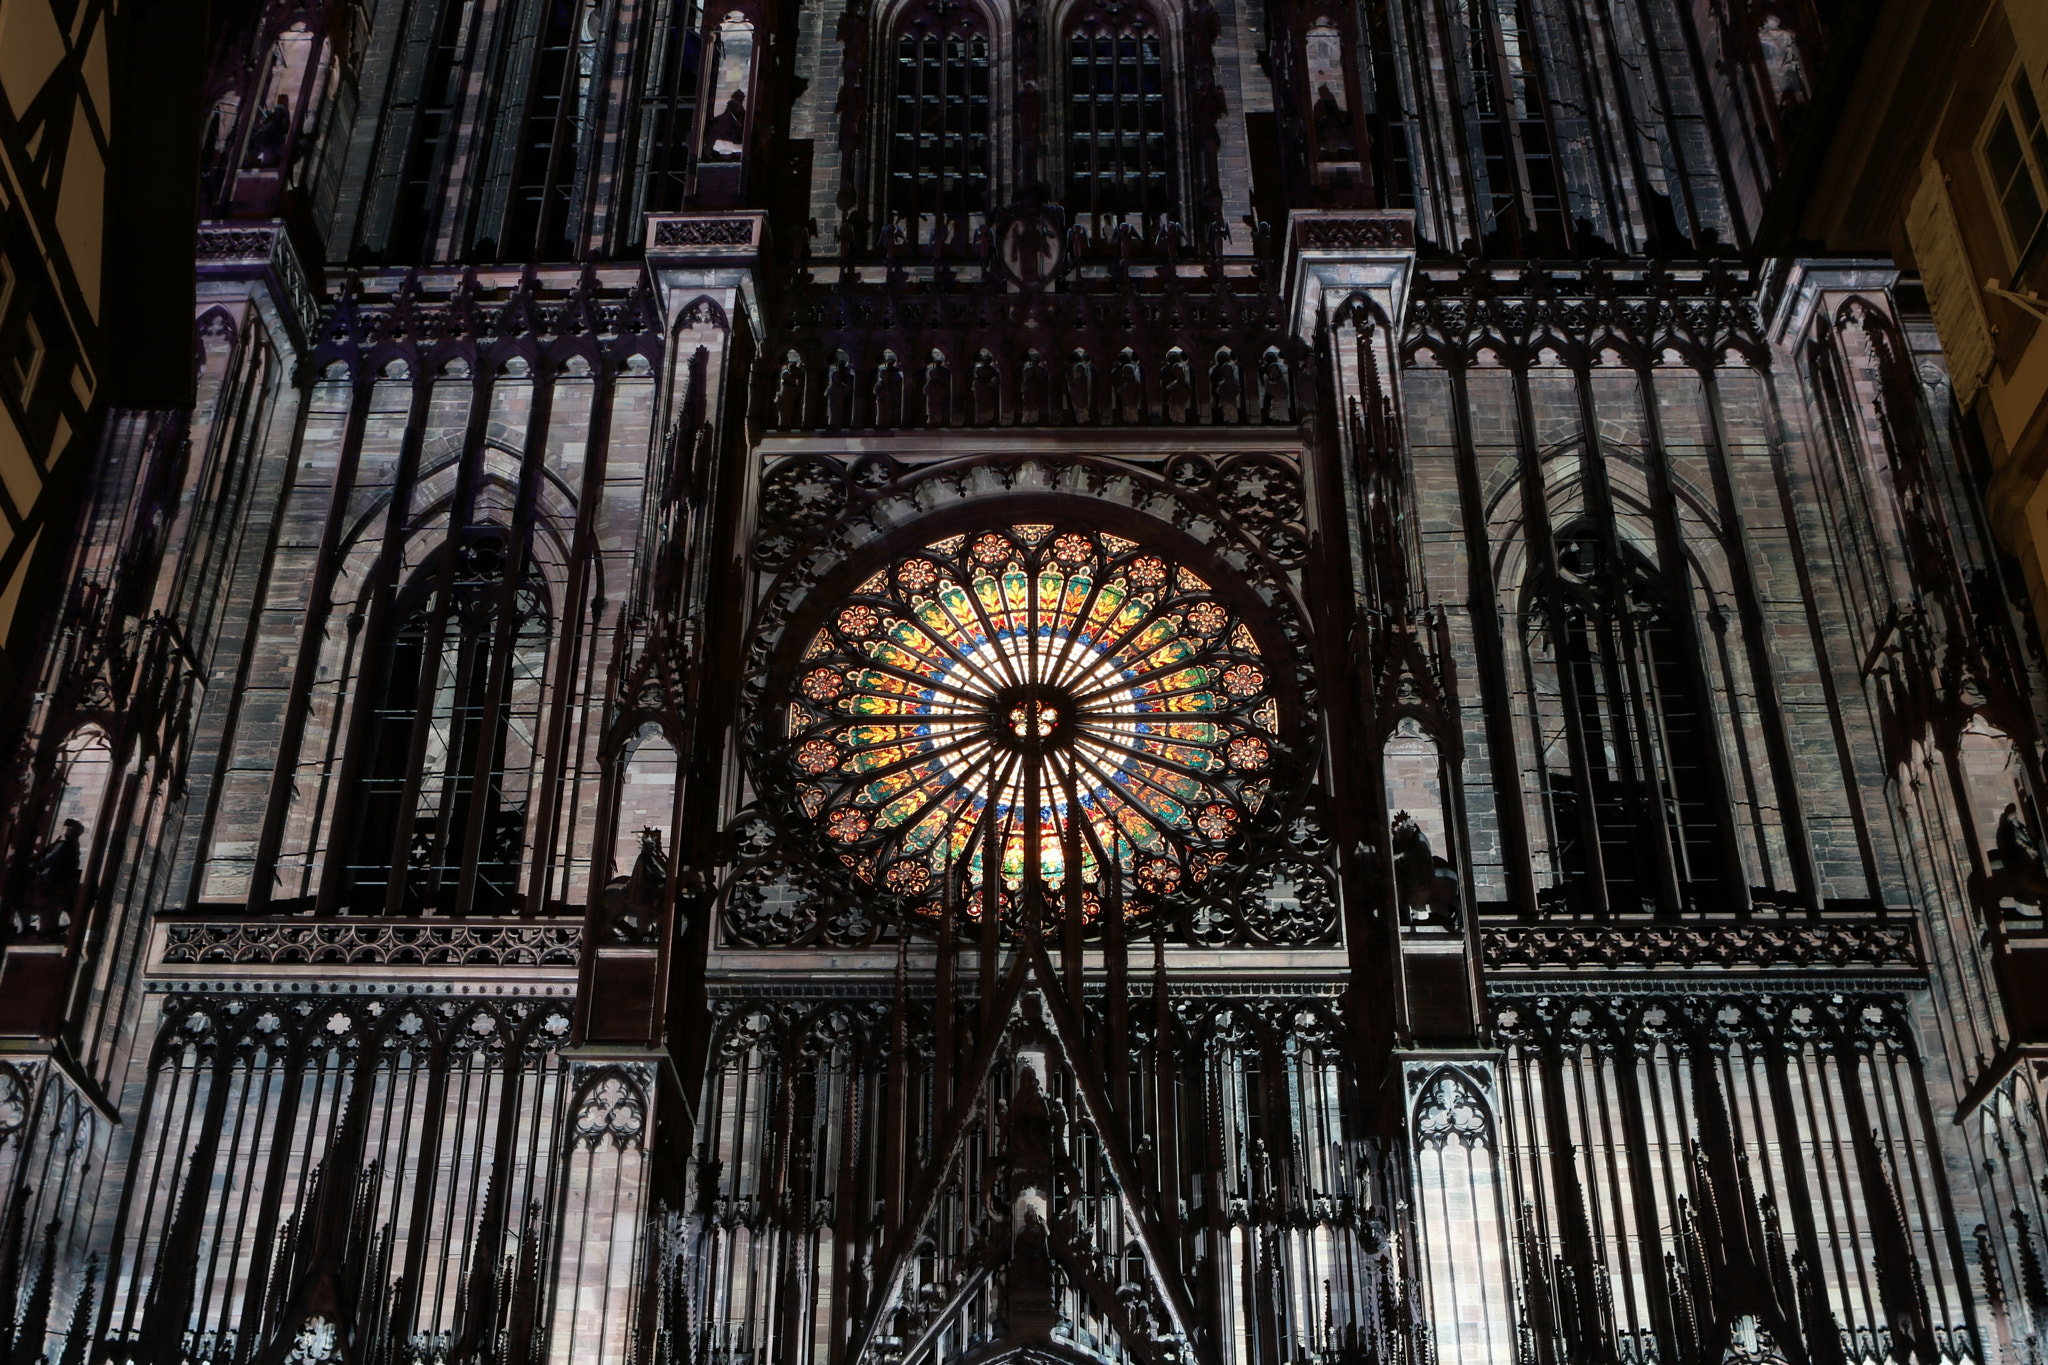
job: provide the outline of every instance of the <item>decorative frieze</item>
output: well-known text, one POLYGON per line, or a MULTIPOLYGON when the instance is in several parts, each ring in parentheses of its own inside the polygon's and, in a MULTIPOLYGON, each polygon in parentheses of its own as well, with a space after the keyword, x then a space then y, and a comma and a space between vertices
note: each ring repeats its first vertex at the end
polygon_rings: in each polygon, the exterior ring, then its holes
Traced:
POLYGON ((751 247, 755 245, 762 219, 752 216, 722 216, 718 217, 666 217, 653 219, 652 244, 658 248, 701 247, 751 247))
POLYGON ((1416 245, 1414 217, 1406 212, 1363 215, 1300 216, 1296 221, 1297 243, 1302 250, 1412 249, 1416 245))
POLYGON ((1527 970, 1559 971, 1717 968, 1730 970, 1838 968, 1924 971, 1924 962, 1909 920, 1839 922, 1697 923, 1522 925, 1484 926, 1480 932, 1482 960, 1488 972, 1527 970))
POLYGON ((334 965, 514 967, 575 967, 580 952, 583 926, 581 920, 489 919, 443 920, 368 918, 312 918, 295 916, 213 921, 171 921, 164 926, 159 962, 166 966, 194 965, 303 966, 334 965))

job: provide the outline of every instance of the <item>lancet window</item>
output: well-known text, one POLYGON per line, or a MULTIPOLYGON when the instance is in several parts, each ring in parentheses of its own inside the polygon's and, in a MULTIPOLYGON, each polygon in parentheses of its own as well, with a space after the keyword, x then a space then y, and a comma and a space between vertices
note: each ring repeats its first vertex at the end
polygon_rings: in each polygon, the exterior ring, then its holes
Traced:
POLYGON ((1535 33, 1521 0, 1473 0, 1468 33, 1472 88, 1473 131, 1483 183, 1480 190, 1485 232, 1511 254, 1526 254, 1533 249, 1557 251, 1567 247, 1567 231, 1551 130, 1548 121, 1535 33))
POLYGON ((1369 75, 1369 84, 1361 90, 1361 109, 1367 115, 1368 149, 1374 162, 1370 170, 1379 207, 1410 208, 1415 207, 1415 175, 1411 150, 1411 119, 1401 93, 1401 81, 1394 43, 1385 6, 1369 6, 1363 33, 1365 59, 1361 68, 1369 75))
POLYGON ((1555 548, 1557 576, 1547 591, 1536 591, 1525 610, 1530 691, 1537 707, 1552 844, 1568 910, 1655 911, 1669 903, 1668 890, 1685 909, 1716 909, 1725 882, 1711 714, 1688 644, 1684 608, 1657 573, 1628 549, 1608 549, 1586 526, 1559 533, 1555 548))
POLYGON ((462 73, 460 60, 467 0, 443 0, 420 84, 414 92, 409 124, 401 117, 397 124, 408 128, 408 144, 387 256, 394 260, 422 259, 430 250, 440 184, 454 132, 462 73))
POLYGON ((702 6, 699 0, 671 0, 650 13, 647 41, 639 47, 641 59, 634 136, 632 199, 622 225, 629 234, 642 233, 644 213, 673 211, 683 206, 689 170, 689 150, 695 122, 698 71, 700 67, 702 6))
POLYGON ((578 174, 582 141, 590 106, 597 51, 598 6, 591 0, 549 0, 543 17, 521 124, 518 170, 502 254, 510 259, 550 260, 571 257, 582 177, 578 174))
POLYGON ((1073 221, 1090 224, 1098 236, 1107 236, 1118 222, 1129 222, 1151 235, 1159 218, 1172 215, 1173 187, 1162 36, 1149 15, 1139 7, 1120 4, 1086 8, 1074 18, 1067 38, 1066 206, 1073 221))
POLYGON ((549 623, 545 585, 533 574, 510 581, 510 555, 502 532, 483 532, 456 548, 452 566, 435 566, 410 593, 387 651, 367 721, 368 752, 350 874, 350 908, 358 913, 501 913, 517 908, 516 886, 526 834, 527 801, 541 712, 549 623))
POLYGON ((886 222, 915 243, 941 235, 963 246, 989 208, 991 171, 991 43, 979 19, 963 7, 937 5, 917 10, 905 19, 895 39, 893 99, 887 146, 886 222))

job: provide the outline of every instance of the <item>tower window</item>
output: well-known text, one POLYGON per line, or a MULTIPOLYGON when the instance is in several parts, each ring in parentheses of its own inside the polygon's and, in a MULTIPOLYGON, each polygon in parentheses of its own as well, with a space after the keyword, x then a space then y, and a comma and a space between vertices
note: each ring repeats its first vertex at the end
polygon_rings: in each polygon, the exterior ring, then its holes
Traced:
POLYGON ((1567 248, 1563 209, 1533 30, 1519 0, 1487 0, 1474 6, 1470 51, 1475 135, 1478 139, 1489 233, 1498 252, 1516 256, 1567 248))
POLYGON ((1116 222, 1138 219, 1149 236, 1158 218, 1171 214, 1172 190, 1161 37, 1146 14, 1121 5, 1112 10, 1087 10, 1077 18, 1068 39, 1067 208, 1076 221, 1091 221, 1097 235, 1104 235, 1116 222))
POLYGON ((699 31, 703 8, 698 0, 674 0, 655 9, 650 20, 649 42, 645 45, 636 126, 634 187, 637 204, 625 217, 626 232, 637 235, 643 230, 643 215, 680 209, 687 186, 690 142, 694 127, 697 77, 701 46, 699 31))
POLYGON ((888 147, 887 219, 913 241, 922 242, 941 231, 963 245, 988 208, 990 192, 990 47, 986 35, 958 8, 942 16, 937 9, 912 15, 896 39, 893 108, 888 147))
POLYGON ((546 10, 535 56, 523 123, 518 176, 504 255, 511 259, 560 260, 573 256, 580 178, 577 174, 596 64, 596 6, 576 0, 551 0, 546 10))
POLYGON ((1546 757, 1546 793, 1558 870, 1569 904, 1588 909, 1593 881, 1601 883, 1609 911, 1626 914, 1658 907, 1668 849, 1672 891, 1685 908, 1712 909, 1725 879, 1715 801, 1712 720, 1670 593, 1645 563, 1629 563, 1613 574, 1602 563, 1607 554, 1593 537, 1567 533, 1557 541, 1557 602, 1533 604, 1527 618, 1532 632, 1544 637, 1556 626, 1556 640, 1531 639, 1529 653, 1546 757))
POLYGON ((451 586, 435 580, 417 591, 391 643, 370 715, 361 811, 350 868, 349 907, 358 913, 502 913, 513 909, 526 832, 527 799, 539 732, 548 628, 543 585, 531 575, 507 592, 507 545, 501 532, 486 532, 460 546, 451 586))
POLYGON ((418 261, 429 252, 441 180, 454 131, 463 74, 460 59, 470 0, 442 0, 424 73, 412 104, 409 141, 388 252, 389 260, 418 261))

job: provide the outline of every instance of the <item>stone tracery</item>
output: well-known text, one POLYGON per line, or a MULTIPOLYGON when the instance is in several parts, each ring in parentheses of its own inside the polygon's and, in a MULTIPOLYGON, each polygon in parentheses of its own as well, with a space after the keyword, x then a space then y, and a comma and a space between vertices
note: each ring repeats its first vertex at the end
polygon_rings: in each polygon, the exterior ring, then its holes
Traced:
POLYGON ((804 651, 786 721, 797 804, 855 876, 931 913, 951 874, 970 918, 981 913, 973 893, 989 879, 992 843, 1003 897, 1018 895, 1030 880, 1057 894, 1077 867, 1092 919, 1105 895, 1153 903, 1202 884, 1268 802, 1281 721, 1263 650, 1248 624, 1200 576, 1133 541, 1107 532, 1027 523, 936 539, 869 576, 819 630, 804 651), (1036 852, 1037 872, 1027 879, 1028 850, 1036 852))

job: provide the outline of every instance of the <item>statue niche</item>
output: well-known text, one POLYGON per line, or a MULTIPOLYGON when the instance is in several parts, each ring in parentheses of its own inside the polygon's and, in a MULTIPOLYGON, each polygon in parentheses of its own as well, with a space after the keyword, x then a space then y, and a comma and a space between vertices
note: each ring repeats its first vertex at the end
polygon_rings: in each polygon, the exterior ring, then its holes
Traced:
POLYGON ((1460 880, 1454 865, 1445 857, 1435 854, 1424 831, 1408 811, 1397 811, 1391 826, 1391 844, 1394 854, 1396 885, 1404 917, 1410 923, 1435 925, 1455 933, 1460 926, 1460 880))
POLYGON ((704 207, 722 207, 740 204, 745 191, 745 165, 750 128, 750 92, 754 70, 755 28, 745 15, 737 11, 726 14, 718 25, 710 83, 710 107, 717 111, 705 121, 697 170, 696 201, 704 207))
POLYGON ((1315 13, 1302 35, 1302 97, 1308 106, 1308 124, 1313 142, 1313 172, 1319 204, 1325 207, 1349 207, 1372 203, 1371 177, 1366 165, 1366 140, 1361 134, 1358 117, 1359 101, 1346 17, 1331 9, 1315 13))
POLYGON ((2008 802, 2000 816, 1996 830, 1989 900, 1995 905, 2007 898, 2032 911, 2028 918, 2040 917, 2048 900, 2048 878, 2037 840, 2020 814, 2016 803, 2008 802))

